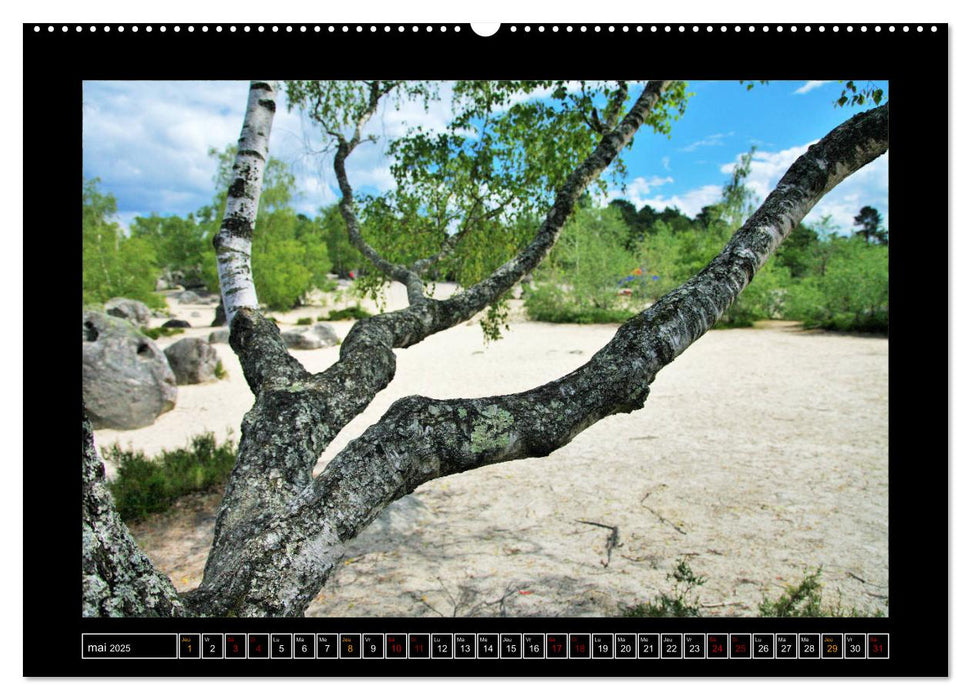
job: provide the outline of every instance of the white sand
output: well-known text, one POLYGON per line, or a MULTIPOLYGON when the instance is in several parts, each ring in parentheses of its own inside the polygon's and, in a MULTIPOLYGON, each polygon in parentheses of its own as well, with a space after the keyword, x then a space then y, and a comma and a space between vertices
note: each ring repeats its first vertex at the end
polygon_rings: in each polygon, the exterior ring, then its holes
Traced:
MULTIPOLYGON (((621 606, 645 601, 674 585, 666 576, 681 557, 709 581, 699 590, 704 615, 752 615, 759 601, 821 566, 826 603, 877 611, 887 610, 888 350, 887 340, 801 331, 796 324, 771 323, 760 329, 711 331, 659 375, 644 410, 607 418, 549 457, 492 466, 427 484, 393 506, 349 546, 346 562, 312 604, 309 615, 375 616, 466 615, 615 615, 621 606), (605 567, 608 529, 585 524, 580 519, 618 527, 620 544, 605 567)), ((616 326, 579 326, 516 322, 501 341, 485 346, 478 325, 461 325, 398 353, 397 378, 323 453, 322 466, 399 398, 416 393, 441 399, 517 392, 556 378, 587 361, 614 334, 616 326)), ((148 427, 133 431, 97 430, 97 445, 118 442, 151 452, 181 445, 202 430, 238 436, 239 424, 252 399, 230 347, 216 345, 230 378, 214 384, 180 387, 177 407, 148 427)), ((166 535, 142 531, 143 546, 181 590, 198 584, 213 523, 205 514, 166 535)), ((321 371, 337 358, 338 348, 294 352, 310 371, 321 371)), ((180 316, 195 323, 211 321, 213 307, 173 305, 180 316)), ((286 321, 322 313, 313 309, 274 315, 286 321)), ((401 289, 395 289, 390 306, 402 304, 401 289)), ((342 337, 353 323, 333 323, 342 337)), ((186 335, 209 335, 207 329, 190 329, 186 335)), ((163 347, 184 335, 159 341, 163 347)))

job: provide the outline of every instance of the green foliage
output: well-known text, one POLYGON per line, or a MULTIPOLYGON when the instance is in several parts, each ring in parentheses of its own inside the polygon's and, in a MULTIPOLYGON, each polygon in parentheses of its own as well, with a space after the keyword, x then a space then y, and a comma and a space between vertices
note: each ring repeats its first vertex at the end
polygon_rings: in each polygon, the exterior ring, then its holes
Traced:
POLYGON ((815 572, 807 573, 802 580, 796 586, 786 585, 784 593, 773 602, 765 598, 759 606, 759 614, 763 617, 823 617, 822 596, 822 585, 819 580, 821 573, 821 568, 817 568, 815 572))
POLYGON ((313 323, 313 319, 309 317, 297 318, 296 325, 301 326, 308 326, 313 323))
POLYGON ((534 287, 525 295, 525 306, 532 319, 553 322, 617 322, 625 320, 633 314, 624 295, 620 295, 621 281, 630 275, 636 264, 636 259, 625 247, 629 233, 622 216, 616 208, 608 207, 603 209, 581 209, 567 225, 548 259, 536 270, 534 287))
POLYGON ((235 463, 236 449, 230 441, 217 446, 213 433, 205 433, 192 438, 187 447, 163 452, 156 457, 150 458, 140 451, 124 450, 117 444, 104 450, 105 458, 118 466, 117 476, 109 485, 121 517, 127 521, 140 520, 149 514, 166 511, 180 496, 195 492, 205 491, 225 482, 235 463))
POLYGON ((823 586, 819 579, 822 571, 820 566, 813 572, 806 572, 801 581, 794 585, 785 585, 785 592, 774 601, 764 597, 759 606, 759 616, 764 617, 793 618, 798 617, 886 617, 886 610, 861 609, 853 607, 848 609, 844 608, 840 597, 835 605, 824 605, 822 598, 823 586))
POLYGON ((358 320, 368 318, 372 316, 372 314, 358 305, 336 310, 332 310, 325 316, 318 317, 318 321, 338 321, 352 319, 358 320))
POLYGON ((861 237, 837 238, 827 240, 825 261, 820 275, 803 278, 790 287, 787 304, 789 317, 803 321, 806 326, 836 330, 887 333, 889 325, 889 259, 887 246, 868 245, 861 237))
POLYGON ((217 379, 220 380, 228 378, 229 375, 222 362, 222 360, 218 360, 214 369, 214 374, 217 379))
POLYGON ((131 224, 132 237, 149 242, 154 250, 156 259, 171 282, 188 287, 203 286, 206 282, 203 270, 208 258, 207 253, 211 252, 211 243, 207 243, 205 229, 199 226, 192 213, 185 218, 177 216, 162 217, 154 213, 147 217, 136 217, 131 224))
POLYGON ((99 191, 100 180, 83 181, 82 196, 82 208, 83 304, 101 304, 114 297, 124 297, 138 300, 156 308, 164 307, 164 300, 154 292, 159 271, 153 246, 143 239, 125 236, 120 227, 113 219, 117 213, 116 199, 110 194, 104 194, 99 191))
POLYGON ((184 328, 179 328, 163 327, 152 328, 144 327, 140 328, 140 332, 144 335, 154 340, 156 340, 161 337, 168 337, 184 333, 184 328))
POLYGON ((888 233, 882 226, 882 217, 878 210, 870 206, 864 206, 854 219, 854 223, 861 228, 853 232, 856 236, 861 236, 867 243, 888 244, 888 233))
MULTIPOLYGON (((533 235, 555 192, 577 165, 593 151, 604 132, 615 127, 636 97, 625 82, 583 81, 575 84, 564 81, 469 81, 453 84, 452 121, 436 133, 418 126, 389 144, 395 186, 392 192, 358 198, 364 239, 392 263, 407 264, 436 255, 448 242, 454 248, 429 271, 430 280, 447 279, 469 288, 511 258, 533 235)), ((408 98, 427 103, 434 95, 434 84, 411 82, 359 82, 338 84, 296 80, 286 85, 290 106, 305 107, 332 143, 349 136, 375 94, 387 91, 393 104, 408 98)), ((671 122, 683 114, 688 96, 685 83, 672 84, 645 123, 657 133, 669 133, 671 122)), ((359 291, 379 302, 385 277, 362 263, 359 291)), ((508 314, 504 299, 493 305, 481 320, 486 337, 496 337, 508 314)), ((616 176, 624 174, 623 163, 618 158, 611 170, 616 176)), ((606 182, 596 183, 605 193, 606 182)))
MULTIPOLYGON (((829 606, 822 604, 821 566, 813 572, 805 574, 799 583, 785 586, 785 592, 775 600, 763 599, 758 608, 760 617, 880 617, 886 615, 885 611, 853 608, 843 608, 841 601, 829 606)), ((674 581, 671 592, 657 594, 653 601, 622 608, 621 613, 623 617, 698 617, 700 613, 700 597, 696 590, 706 583, 707 579, 694 573, 686 560, 681 558, 666 578, 674 581)))
POLYGON ((870 80, 862 87, 858 86, 854 80, 841 81, 843 87, 840 97, 834 101, 834 107, 842 107, 848 104, 855 106, 866 106, 870 102, 877 106, 883 101, 884 93, 881 88, 876 88, 870 80))
MULTIPOLYGON (((350 242, 344 221, 336 204, 332 206, 320 209, 318 215, 314 220, 315 225, 322 234, 331 264, 331 271, 344 279, 348 278, 351 272, 359 270, 365 266, 365 260, 363 256, 350 242)), ((319 287, 325 291, 328 285, 319 287)))
POLYGON ((671 593, 662 593, 655 597, 654 601, 636 605, 623 609, 622 613, 623 617, 698 617, 700 612, 699 597, 694 590, 703 585, 707 579, 694 573, 686 560, 682 558, 677 563, 672 572, 666 575, 667 579, 675 582, 671 593))

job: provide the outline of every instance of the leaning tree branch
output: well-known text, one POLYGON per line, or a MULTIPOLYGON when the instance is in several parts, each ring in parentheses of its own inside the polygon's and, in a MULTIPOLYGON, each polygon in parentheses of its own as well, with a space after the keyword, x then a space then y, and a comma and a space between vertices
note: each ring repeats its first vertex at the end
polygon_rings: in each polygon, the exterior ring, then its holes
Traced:
MULTIPOLYGON (((395 373, 394 347, 406 347, 469 318, 502 295, 542 260, 557 238, 580 195, 630 141, 667 86, 667 81, 652 81, 615 131, 603 137, 596 149, 567 179, 534 239, 514 259, 497 269, 490 277, 446 301, 424 299, 404 309, 357 322, 342 344, 339 362, 309 379, 299 376, 289 383, 279 381, 261 391, 253 408, 244 419, 240 453, 217 518, 216 531, 202 585, 190 597, 192 608, 201 614, 225 614, 227 601, 233 601, 232 614, 288 615, 301 613, 327 576, 342 552, 342 537, 320 521, 320 513, 300 507, 319 489, 311 474, 317 459, 339 430, 370 403, 376 393, 389 384, 395 373), (280 589, 281 575, 288 583, 280 589)), ((366 490, 350 496, 351 502, 361 499, 366 490)), ((328 467, 327 480, 335 474, 328 467)))
POLYGON ((424 273, 434 265, 452 253, 466 236, 479 224, 494 218, 500 214, 514 200, 514 195, 510 194, 498 205, 478 215, 474 212, 483 206, 482 198, 476 198, 471 212, 460 229, 452 235, 446 235, 439 251, 432 255, 415 261, 410 266, 411 270, 420 275, 424 273))
POLYGON ((155 568, 135 542, 116 509, 105 478, 104 466, 95 449, 91 425, 82 408, 82 615, 86 617, 172 617, 186 615, 186 610, 170 580, 155 568))
POLYGON ((357 145, 361 144, 363 128, 376 112, 380 99, 397 87, 397 82, 387 82, 382 85, 378 80, 369 84, 369 94, 368 103, 359 114, 352 137, 349 141, 338 135, 338 145, 334 160, 335 173, 342 196, 338 207, 347 228, 350 241, 375 267, 390 278, 405 285, 410 304, 419 304, 424 298, 424 291, 421 279, 417 274, 405 266, 392 263, 384 258, 370 245, 364 240, 354 205, 354 193, 346 171, 346 160, 357 145))
POLYGON ((342 543, 355 536, 389 504, 429 480, 499 462, 546 455, 571 441, 577 434, 608 415, 641 409, 657 373, 704 333, 734 301, 769 256, 826 192, 888 149, 888 109, 887 105, 852 118, 829 134, 796 161, 756 213, 733 236, 725 248, 700 273, 627 323, 587 364, 560 379, 519 394, 474 399, 436 400, 415 396, 396 401, 382 419, 344 449, 323 474, 292 503, 288 518, 274 522, 263 537, 238 549, 238 559, 220 572, 220 581, 244 602, 243 611, 295 615, 304 609, 343 555, 342 543), (284 596, 260 579, 251 585, 235 573, 253 556, 285 573, 284 596), (266 548, 267 542, 286 542, 286 547, 266 548))
POLYGON ((464 322, 499 298, 526 274, 539 264, 555 243, 576 202, 585 189, 618 155, 654 108, 670 81, 651 81, 616 129, 602 138, 598 146, 568 178, 559 191, 553 205, 533 239, 521 252, 482 281, 446 300, 424 299, 404 309, 358 321, 342 343, 339 362, 313 378, 314 395, 320 392, 327 393, 342 387, 353 387, 353 397, 334 411, 320 415, 327 433, 334 434, 370 402, 374 395, 388 384, 394 376, 395 364, 393 349, 414 345, 430 335, 464 322))

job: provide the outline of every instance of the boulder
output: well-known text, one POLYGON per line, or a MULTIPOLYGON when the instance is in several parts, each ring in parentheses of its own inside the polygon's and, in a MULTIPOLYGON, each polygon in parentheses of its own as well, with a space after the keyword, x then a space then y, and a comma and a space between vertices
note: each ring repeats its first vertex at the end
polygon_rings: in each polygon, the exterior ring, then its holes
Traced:
POLYGON ((179 319, 172 319, 163 323, 162 326, 164 328, 190 328, 191 326, 189 322, 179 319))
POLYGON ((162 413, 174 408, 177 396, 176 379, 165 356, 151 339, 143 335, 129 322, 94 311, 84 311, 82 327, 82 389, 88 415, 95 428, 135 429, 149 425, 162 413))
POLYGON ((215 311, 215 317, 213 321, 210 325, 213 327, 223 326, 227 325, 227 320, 224 307, 222 303, 219 303, 215 311))
POLYGON ((195 384, 211 381, 217 378, 215 372, 219 359, 217 352, 207 341, 201 338, 184 338, 166 348, 164 354, 174 374, 178 384, 195 384))
POLYGON ((289 348, 307 350, 333 346, 340 343, 340 339, 333 327, 324 323, 318 323, 305 331, 291 330, 282 332, 281 336, 289 348))
POLYGON ((310 332, 314 333, 322 340, 324 348, 340 344, 340 339, 334 328, 330 324, 322 323, 316 323, 312 328, 310 332))
POLYGON ((199 303, 200 299, 198 295, 194 292, 188 290, 181 293, 177 298, 178 302, 182 304, 195 304, 199 303))
POLYGON ((105 303, 105 311, 109 315, 127 320, 136 325, 147 325, 151 317, 151 312, 145 303, 139 301, 123 298, 114 298, 105 303))
POLYGON ((209 344, 224 343, 229 343, 230 331, 227 329, 220 329, 210 333, 209 338, 209 344))
POLYGON ((306 350, 318 349, 324 347, 324 342, 318 335, 311 330, 303 332, 292 330, 282 332, 281 337, 289 348, 295 349, 306 350))

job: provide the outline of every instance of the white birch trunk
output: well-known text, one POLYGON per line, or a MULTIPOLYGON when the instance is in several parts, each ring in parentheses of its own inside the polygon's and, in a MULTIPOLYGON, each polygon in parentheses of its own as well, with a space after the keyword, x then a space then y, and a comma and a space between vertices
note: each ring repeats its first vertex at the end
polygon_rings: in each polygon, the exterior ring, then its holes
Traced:
POLYGON ((214 241, 217 258, 217 266, 223 303, 230 328, 237 311, 242 308, 258 309, 258 301, 252 274, 251 259, 252 236, 256 221, 265 167, 268 157, 269 136, 275 109, 276 81, 253 81, 250 85, 248 101, 233 169, 234 179, 229 189, 225 213, 219 232, 214 241))

